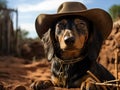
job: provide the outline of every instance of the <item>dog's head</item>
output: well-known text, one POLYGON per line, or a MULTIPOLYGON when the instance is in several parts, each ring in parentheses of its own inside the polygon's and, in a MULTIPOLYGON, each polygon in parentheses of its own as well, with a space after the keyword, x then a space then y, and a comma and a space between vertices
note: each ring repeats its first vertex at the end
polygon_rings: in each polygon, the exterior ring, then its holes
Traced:
POLYGON ((60 58, 64 60, 67 59, 72 59, 77 58, 82 56, 87 55, 92 59, 96 59, 98 55, 102 42, 102 38, 100 32, 96 32, 96 30, 94 30, 94 26, 91 21, 90 21, 85 18, 78 16, 64 16, 55 21, 53 25, 45 35, 44 34, 43 41, 44 41, 46 54, 48 58, 48 60, 51 60, 54 55, 55 55, 60 58))
POLYGON ((63 59, 70 59, 74 58, 79 57, 80 53, 81 54, 86 42, 87 42, 89 34, 89 24, 87 20, 83 18, 75 17, 76 18, 66 17, 61 17, 63 18, 59 19, 55 26, 55 38, 57 42, 58 44, 59 42, 59 47, 61 51, 62 52, 58 52, 57 54, 61 53, 60 54, 60 56, 59 57, 63 59))

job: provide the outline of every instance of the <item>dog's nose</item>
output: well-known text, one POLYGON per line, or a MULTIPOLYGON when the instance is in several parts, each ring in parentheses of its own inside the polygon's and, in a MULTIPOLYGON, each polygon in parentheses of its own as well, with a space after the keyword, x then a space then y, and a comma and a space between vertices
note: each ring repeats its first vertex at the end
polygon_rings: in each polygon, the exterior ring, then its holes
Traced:
POLYGON ((71 45, 74 44, 75 40, 75 37, 71 36, 72 37, 66 36, 65 35, 64 40, 67 45, 71 45))

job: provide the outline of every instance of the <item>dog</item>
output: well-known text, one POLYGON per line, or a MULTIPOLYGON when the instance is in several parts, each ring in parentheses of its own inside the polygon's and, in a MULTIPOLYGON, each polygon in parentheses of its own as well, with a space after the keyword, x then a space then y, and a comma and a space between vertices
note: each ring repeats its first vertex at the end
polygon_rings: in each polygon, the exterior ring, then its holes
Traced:
MULTIPOLYGON (((103 90, 103 87, 97 86, 91 83, 91 82, 95 82, 99 80, 101 82, 108 80, 114 80, 115 78, 102 66, 95 61, 97 60, 90 60, 88 56, 87 55, 89 54, 87 50, 89 48, 92 37, 92 32, 89 31, 92 29, 92 25, 90 21, 85 18, 76 16, 67 16, 59 19, 51 28, 56 30, 51 30, 47 32, 44 36, 43 41, 45 45, 45 50, 50 61, 52 58, 51 73, 52 71, 51 82, 50 80, 46 81, 40 81, 34 82, 33 86, 34 90, 38 90, 42 89, 47 88, 50 86, 64 87, 69 88, 73 88, 80 87, 81 89, 82 90, 103 90), (93 73, 94 71, 95 76, 99 79, 97 80, 88 73, 87 72, 87 71, 91 71, 93 73), (49 57, 51 53, 52 55, 53 53, 53 49, 54 47, 56 56, 53 58, 49 57), (104 77, 102 76, 105 75, 104 77)), ((108 90, 108 88, 109 87, 104 87, 107 88, 106 90, 108 90)), ((96 34, 99 35, 99 34, 100 33, 96 34)))
POLYGON ((91 12, 87 13, 88 14, 83 14, 84 11, 78 13, 78 10, 75 8, 70 8, 73 5, 77 7, 82 6, 85 10, 86 8, 83 4, 76 2, 65 2, 58 8, 58 12, 63 12, 62 13, 53 15, 42 14, 36 18, 36 29, 38 34, 42 40, 44 45, 45 53, 47 58, 51 63, 51 80, 39 81, 35 81, 31 84, 31 88, 34 90, 40 90, 45 89, 51 87, 75 88, 80 88, 80 90, 116 90, 116 88, 107 86, 99 86, 94 83, 99 82, 103 82, 109 80, 114 80, 115 78, 111 73, 100 64, 97 62, 97 58, 99 54, 102 44, 105 39, 110 34, 110 30, 112 25, 112 23, 111 19, 107 13, 102 10, 95 10, 95 12, 102 13, 102 17, 97 16, 97 14, 92 11, 92 15, 91 12), (104 28, 104 24, 105 26, 107 22, 103 21, 103 18, 110 22, 109 26, 106 28, 104 28), (93 16, 93 12, 98 18, 97 19, 91 18, 90 15, 93 16), (71 11, 76 11, 76 13, 70 11, 68 14, 68 7, 71 11), (65 10, 67 13, 64 13, 65 10), (101 30, 99 29, 102 28, 101 30))

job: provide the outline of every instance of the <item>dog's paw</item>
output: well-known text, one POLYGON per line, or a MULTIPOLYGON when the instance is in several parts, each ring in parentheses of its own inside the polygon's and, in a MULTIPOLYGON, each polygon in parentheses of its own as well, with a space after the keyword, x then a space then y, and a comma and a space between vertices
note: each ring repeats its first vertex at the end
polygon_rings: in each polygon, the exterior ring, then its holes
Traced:
POLYGON ((30 86, 32 90, 39 90, 46 89, 50 87, 54 86, 52 82, 50 80, 47 80, 43 81, 35 81, 30 85, 32 86, 30 86))
POLYGON ((97 85, 93 84, 93 82, 97 82, 92 78, 87 78, 81 85, 81 89, 79 90, 106 90, 108 89, 103 89, 103 88, 97 85))

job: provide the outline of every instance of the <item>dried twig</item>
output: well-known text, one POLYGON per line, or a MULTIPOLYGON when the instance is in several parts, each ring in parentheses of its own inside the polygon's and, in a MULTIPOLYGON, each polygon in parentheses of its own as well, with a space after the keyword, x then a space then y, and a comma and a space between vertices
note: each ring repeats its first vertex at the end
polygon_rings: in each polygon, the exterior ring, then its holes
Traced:
POLYGON ((120 89, 120 85, 117 84, 107 83, 102 82, 104 83, 92 82, 90 82, 96 85, 106 86, 110 86, 119 87, 120 89))
POLYGON ((114 80, 106 81, 103 83, 111 83, 116 82, 120 82, 120 80, 118 79, 114 80))
MULTIPOLYGON (((99 83, 101 83, 101 82, 92 72, 88 70, 87 73, 99 83)), ((108 89, 104 86, 101 87, 105 90, 106 90, 108 89)), ((94 81, 93 84, 96 84, 97 85, 94 81)), ((91 81, 91 83, 92 83, 92 82, 91 81)))

